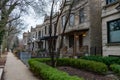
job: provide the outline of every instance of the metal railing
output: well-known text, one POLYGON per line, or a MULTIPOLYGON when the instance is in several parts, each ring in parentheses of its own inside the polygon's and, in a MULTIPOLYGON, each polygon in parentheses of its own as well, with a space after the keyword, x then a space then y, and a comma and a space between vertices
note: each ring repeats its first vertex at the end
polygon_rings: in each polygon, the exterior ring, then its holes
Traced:
POLYGON ((31 53, 27 52, 20 52, 20 58, 23 63, 28 66, 28 61, 31 57, 31 53))

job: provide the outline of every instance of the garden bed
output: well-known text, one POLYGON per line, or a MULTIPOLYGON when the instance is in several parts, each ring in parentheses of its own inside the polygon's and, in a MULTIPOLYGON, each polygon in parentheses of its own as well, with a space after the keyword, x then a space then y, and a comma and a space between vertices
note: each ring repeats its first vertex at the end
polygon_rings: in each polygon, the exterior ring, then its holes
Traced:
POLYGON ((120 64, 120 58, 118 57, 112 57, 104 56, 106 57, 100 56, 85 56, 80 58, 83 59, 93 61, 101 62, 105 64, 106 64, 109 68, 111 64, 120 64))
POLYGON ((37 75, 40 76, 45 80, 85 80, 76 76, 71 76, 67 73, 62 71, 57 70, 59 69, 53 68, 51 66, 47 65, 44 63, 33 60, 29 60, 30 69, 37 75))
POLYGON ((4 66, 6 62, 6 59, 7 53, 5 53, 1 55, 0 58, 0 66, 4 66))
POLYGON ((75 75, 79 77, 82 77, 86 80, 119 80, 118 77, 113 74, 103 75, 101 75, 94 73, 82 70, 70 67, 60 66, 62 67, 58 67, 59 70, 64 71, 68 73, 70 74, 68 75, 73 75, 71 76, 75 75))
POLYGON ((6 52, 1 55, 0 56, 0 80, 3 80, 4 70, 4 68, 6 61, 7 52, 6 52))
MULTIPOLYGON (((101 62, 87 60, 81 59, 75 59, 63 58, 58 60, 57 69, 63 71, 63 72, 67 72, 69 75, 73 76, 77 76, 81 78, 81 77, 85 79, 86 80, 120 80, 113 72, 109 71, 109 69, 107 65, 101 62)), ((33 61, 38 61, 40 63, 47 63, 47 65, 50 61, 50 58, 38 58, 36 59, 30 59, 33 61)), ((52 74, 53 75, 56 73, 52 74)))

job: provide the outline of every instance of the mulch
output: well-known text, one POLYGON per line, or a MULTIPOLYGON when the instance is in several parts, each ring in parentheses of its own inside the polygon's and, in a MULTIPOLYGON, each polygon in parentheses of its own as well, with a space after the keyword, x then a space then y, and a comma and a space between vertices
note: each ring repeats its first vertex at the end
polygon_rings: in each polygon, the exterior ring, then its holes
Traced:
POLYGON ((118 79, 118 77, 112 74, 106 75, 101 75, 94 73, 82 70, 70 67, 61 66, 63 67, 58 67, 58 69, 66 72, 70 75, 72 75, 84 78, 85 80, 120 80, 120 78, 118 79))
POLYGON ((0 58, 0 66, 5 65, 6 59, 7 58, 0 58))
POLYGON ((7 57, 6 59, 7 53, 6 51, 4 54, 3 52, 0 56, 0 67, 1 69, 2 67, 3 71, 0 72, 2 75, 0 76, 0 80, 4 80, 4 76, 3 78, 4 75, 4 68, 6 61, 7 57))

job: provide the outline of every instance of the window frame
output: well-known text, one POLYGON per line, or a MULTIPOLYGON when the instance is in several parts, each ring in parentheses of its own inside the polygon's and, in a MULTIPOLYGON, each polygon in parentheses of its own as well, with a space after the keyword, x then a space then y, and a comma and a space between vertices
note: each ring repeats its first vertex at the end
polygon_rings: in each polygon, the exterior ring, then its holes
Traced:
POLYGON ((106 0, 106 3, 107 5, 117 2, 117 0, 116 1, 110 0, 106 0))
POLYGON ((69 26, 74 26, 75 24, 75 14, 73 13, 71 13, 69 19, 69 26), (74 18, 74 19, 71 25, 71 14, 74 18))
POLYGON ((62 23, 62 27, 64 27, 66 20, 66 15, 63 15, 61 19, 62 23), (63 25, 63 22, 63 17, 65 17, 65 21, 63 25))
POLYGON ((120 18, 112 20, 111 20, 107 22, 107 43, 120 43, 120 41, 115 42, 111 42, 110 39, 110 26, 109 26, 111 22, 117 21, 120 20, 120 18))
POLYGON ((74 35, 69 35, 68 39, 69 37, 69 48, 73 47, 74 45, 74 35))
POLYGON ((37 36, 41 37, 41 31, 37 32, 40 34, 37 36))
POLYGON ((47 34, 47 26, 45 26, 45 34, 47 34))
POLYGON ((85 12, 84 14, 84 8, 81 8, 79 11, 79 22, 80 24, 85 22, 85 14, 84 16, 85 12), (82 20, 83 18, 83 22, 82 20))
POLYGON ((38 33, 36 32, 35 38, 37 38, 38 33))
POLYGON ((55 21, 54 26, 54 31, 53 29, 54 33, 57 29, 57 23, 55 21), (55 31, 55 29, 56 29, 56 30, 55 31))

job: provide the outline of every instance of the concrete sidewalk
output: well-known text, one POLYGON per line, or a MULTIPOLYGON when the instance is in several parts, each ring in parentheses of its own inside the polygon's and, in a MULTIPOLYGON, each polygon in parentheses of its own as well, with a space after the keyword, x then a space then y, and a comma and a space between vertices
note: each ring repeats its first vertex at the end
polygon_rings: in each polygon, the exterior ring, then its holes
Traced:
POLYGON ((5 71, 4 78, 4 80, 39 80, 41 79, 37 79, 31 72, 32 71, 29 71, 28 67, 25 66, 27 65, 25 65, 11 53, 9 52, 7 56, 7 59, 4 71, 5 71))

